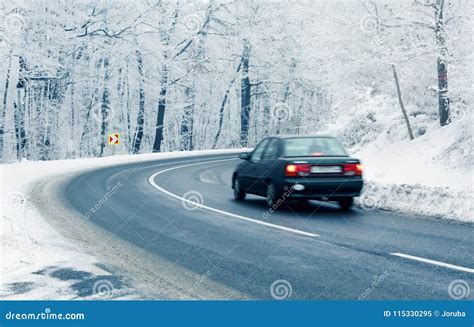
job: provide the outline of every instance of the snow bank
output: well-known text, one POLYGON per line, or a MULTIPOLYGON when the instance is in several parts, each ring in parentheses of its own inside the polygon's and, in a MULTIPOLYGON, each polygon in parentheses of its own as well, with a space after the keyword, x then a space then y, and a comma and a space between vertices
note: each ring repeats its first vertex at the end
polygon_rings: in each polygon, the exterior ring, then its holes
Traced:
POLYGON ((133 298, 132 289, 112 287, 121 281, 114 281, 111 273, 94 257, 77 249, 77 247, 62 236, 48 224, 33 205, 28 197, 29 188, 35 181, 56 175, 73 173, 84 170, 120 164, 170 158, 176 158, 210 154, 224 154, 239 151, 237 150, 212 150, 208 151, 177 152, 135 155, 123 155, 100 158, 31 162, 26 160, 18 163, 0 165, 1 169, 1 190, 0 195, 2 200, 1 231, 0 237, 1 253, 0 271, 1 281, 0 297, 6 299, 41 299, 108 298, 133 298))
POLYGON ((472 127, 472 117, 468 111, 453 110, 453 123, 441 128, 436 119, 436 109, 429 107, 421 108, 408 104, 407 109, 415 138, 411 142, 397 100, 384 94, 374 95, 368 92, 355 99, 354 108, 348 109, 346 120, 338 119, 327 132, 338 136, 354 156, 360 158, 364 164, 367 183, 364 193, 357 203, 367 209, 383 209, 430 216, 467 222, 474 222, 473 212, 472 127))
POLYGON ((429 134, 421 135, 411 141, 405 140, 389 143, 383 138, 376 140, 357 152, 356 154, 363 162, 366 168, 366 178, 368 182, 365 193, 360 200, 362 206, 405 212, 468 222, 474 222, 473 211, 473 181, 471 139, 462 131, 467 131, 464 122, 454 122, 451 126, 435 128, 429 134))

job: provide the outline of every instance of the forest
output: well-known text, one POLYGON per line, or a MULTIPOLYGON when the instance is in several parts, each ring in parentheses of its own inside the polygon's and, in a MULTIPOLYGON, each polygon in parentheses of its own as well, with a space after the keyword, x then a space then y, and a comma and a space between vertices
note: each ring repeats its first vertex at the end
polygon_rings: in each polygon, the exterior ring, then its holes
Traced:
MULTIPOLYGON (((26 1, 6 0, 0 4, 0 155, 3 162, 22 160, 48 160, 171 151, 251 147, 266 135, 284 133, 328 133, 337 135, 347 147, 356 149, 372 141, 378 135, 390 135, 391 139, 407 141, 429 133, 431 129, 445 128, 454 122, 468 121, 472 104, 473 6, 469 0, 337 1, 210 0, 194 1, 167 0, 113 1, 86 0, 26 1), (108 145, 107 138, 110 133, 120 133, 120 145, 108 145)), ((469 133, 469 124, 463 124, 458 137, 469 133)))

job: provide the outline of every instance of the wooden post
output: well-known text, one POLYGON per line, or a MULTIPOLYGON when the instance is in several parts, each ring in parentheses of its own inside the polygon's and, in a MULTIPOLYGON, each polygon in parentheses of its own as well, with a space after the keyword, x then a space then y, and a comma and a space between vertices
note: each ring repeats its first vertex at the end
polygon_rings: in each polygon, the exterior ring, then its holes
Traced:
POLYGON ((405 109, 404 106, 402 99, 401 94, 399 83, 397 73, 394 65, 392 63, 392 68, 395 81, 396 85, 398 98, 401 109, 406 123, 408 129, 408 133, 411 141, 412 139, 413 141, 414 137, 413 134, 409 120, 409 118, 405 109))

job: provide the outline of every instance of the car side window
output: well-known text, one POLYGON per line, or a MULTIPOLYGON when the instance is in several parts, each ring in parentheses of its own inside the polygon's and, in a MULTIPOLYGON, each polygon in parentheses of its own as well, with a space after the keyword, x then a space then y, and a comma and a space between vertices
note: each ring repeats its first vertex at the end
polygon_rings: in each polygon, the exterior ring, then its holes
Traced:
POLYGON ((259 162, 262 158, 263 153, 265 148, 268 143, 269 139, 265 139, 259 143, 256 147, 252 153, 251 157, 251 161, 255 163, 259 162))
POLYGON ((265 159, 272 159, 276 158, 277 153, 279 144, 279 140, 274 138, 269 141, 268 145, 265 150, 262 158, 265 159))

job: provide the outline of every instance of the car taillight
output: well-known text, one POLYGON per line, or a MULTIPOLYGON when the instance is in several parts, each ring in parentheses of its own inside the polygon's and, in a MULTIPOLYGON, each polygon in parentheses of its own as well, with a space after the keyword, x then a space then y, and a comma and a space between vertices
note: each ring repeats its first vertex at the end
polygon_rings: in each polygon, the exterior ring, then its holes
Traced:
POLYGON ((344 164, 343 167, 343 173, 344 175, 353 176, 362 176, 362 173, 363 169, 362 164, 355 164, 351 163, 349 164, 344 164))
POLYGON ((311 167, 311 165, 307 164, 287 164, 285 170, 285 175, 289 177, 304 176, 305 176, 309 175, 311 167))

